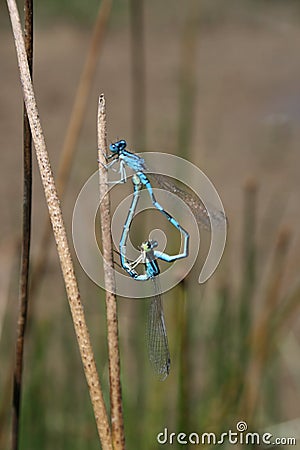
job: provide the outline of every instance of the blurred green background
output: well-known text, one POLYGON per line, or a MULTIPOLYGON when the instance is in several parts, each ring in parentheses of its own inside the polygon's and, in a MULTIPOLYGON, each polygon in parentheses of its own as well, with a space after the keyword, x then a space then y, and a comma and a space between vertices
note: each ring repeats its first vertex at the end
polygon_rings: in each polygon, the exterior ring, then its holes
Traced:
MULTIPOLYGON (((300 438, 299 302, 300 298, 299 206, 300 68, 300 1, 250 0, 125 1, 115 0, 113 5, 70 175, 62 205, 70 241, 73 205, 82 186, 96 168, 96 111, 98 94, 104 92, 107 100, 108 139, 126 138, 131 148, 137 151, 163 151, 187 158, 202 169, 213 182, 221 196, 230 224, 225 254, 216 273, 204 286, 197 285, 198 272, 195 268, 183 283, 163 296, 172 360, 171 373, 165 382, 156 381, 147 362, 144 332, 146 304, 125 299, 118 300, 125 427, 127 449, 160 449, 155 437, 167 427, 170 432, 225 432, 229 429, 236 430, 237 421, 246 420, 251 431, 261 431, 282 424, 281 434, 300 438)), ((52 241, 48 251, 47 269, 31 299, 24 368, 21 441, 21 449, 99 449, 96 430, 55 249, 52 241)), ((6 9, 1 5, 0 125, 1 155, 0 197, 1 219, 0 363, 0 449, 10 446, 11 381, 15 344, 19 266, 18 245, 21 227, 22 180, 22 100, 13 41, 6 9)), ((35 42, 34 83, 40 114, 55 175, 65 134, 99 3, 95 1, 48 1, 35 3, 35 42)), ((101 380, 104 385, 107 404, 109 396, 104 294, 86 275, 73 255, 101 380)), ((32 255, 33 263, 39 253, 46 210, 37 167, 34 158, 34 189, 32 255)), ((176 443, 164 448, 180 448, 176 443)))

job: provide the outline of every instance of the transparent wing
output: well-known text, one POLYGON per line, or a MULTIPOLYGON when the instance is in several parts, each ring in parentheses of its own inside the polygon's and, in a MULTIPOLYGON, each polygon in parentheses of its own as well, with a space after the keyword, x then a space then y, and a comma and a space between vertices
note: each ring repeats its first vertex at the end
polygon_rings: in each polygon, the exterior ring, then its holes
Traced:
POLYGON ((209 230, 211 227, 211 220, 215 225, 220 225, 227 221, 227 219, 223 212, 218 210, 214 207, 212 205, 208 206, 208 211, 197 195, 193 193, 190 193, 182 189, 172 182, 172 178, 161 174, 156 173, 146 166, 143 158, 136 154, 129 152, 127 152, 123 159, 124 163, 135 172, 140 171, 145 172, 155 179, 155 180, 160 187, 176 195, 184 201, 189 206, 199 226, 202 226, 209 230))
POLYGON ((196 194, 190 193, 187 192, 177 186, 172 182, 170 177, 165 176, 161 174, 151 173, 151 177, 153 177, 157 183, 161 188, 166 190, 176 195, 184 201, 190 208, 199 226, 203 226, 207 229, 210 229, 210 218, 216 225, 221 224, 227 221, 226 217, 223 212, 218 210, 212 206, 209 207, 209 213, 201 201, 196 194))
POLYGON ((161 296, 160 293, 160 286, 158 277, 152 278, 155 295, 150 300, 147 323, 147 338, 148 354, 151 365, 161 381, 165 380, 169 373, 170 369, 170 356, 168 342, 161 296))

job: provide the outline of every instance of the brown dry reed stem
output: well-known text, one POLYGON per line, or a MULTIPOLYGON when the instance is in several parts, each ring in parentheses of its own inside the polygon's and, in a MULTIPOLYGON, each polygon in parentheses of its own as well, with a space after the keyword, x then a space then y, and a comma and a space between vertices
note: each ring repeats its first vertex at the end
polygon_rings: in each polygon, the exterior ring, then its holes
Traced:
POLYGON ((145 76, 146 72, 145 67, 145 56, 144 33, 144 0, 129 0, 130 14, 130 36, 131 58, 132 100, 132 135, 134 146, 138 149, 142 149, 145 145, 146 123, 146 111, 145 76))
POLYGON ((74 102, 72 111, 63 146, 58 170, 57 185, 58 193, 63 194, 67 180, 69 176, 71 164, 84 120, 88 99, 99 58, 99 53, 104 41, 105 34, 107 27, 112 4, 112 0, 102 0, 94 27, 87 55, 74 102))
POLYGON ((278 332, 286 323, 291 317, 297 317, 297 310, 300 306, 300 288, 299 284, 293 289, 291 293, 288 294, 282 304, 278 310, 275 318, 274 319, 274 328, 278 332))
POLYGON ((178 406, 177 429, 182 430, 190 430, 190 402, 191 398, 189 372, 190 341, 189 328, 189 317, 187 307, 187 284, 185 280, 182 280, 178 286, 179 294, 177 313, 178 315, 177 322, 179 357, 179 363, 178 396, 178 406))
MULTIPOLYGON (((85 62, 80 79, 74 102, 62 149, 58 167, 57 182, 57 188, 60 198, 63 197, 69 176, 76 147, 84 120, 89 95, 99 59, 99 54, 103 45, 111 10, 112 0, 103 0, 100 5, 90 42, 85 62)), ((49 222, 48 219, 44 226, 43 233, 36 264, 31 279, 30 292, 32 296, 42 280, 49 252, 48 251, 51 236, 49 222)))
POLYGON ((192 0, 189 2, 185 2, 186 12, 186 16, 181 37, 181 50, 180 73, 179 96, 179 112, 178 135, 178 154, 183 157, 188 158, 191 146, 193 134, 195 127, 195 109, 197 90, 197 76, 196 71, 197 51, 199 31, 199 23, 201 2, 197 0, 192 0))
POLYGON ((256 322, 256 324, 251 333, 250 354, 247 382, 245 385, 244 399, 244 417, 248 419, 251 423, 254 418, 255 411, 259 396, 264 368, 268 362, 274 341, 274 323, 273 318, 278 307, 280 292, 288 250, 291 239, 291 235, 289 229, 282 229, 278 235, 274 257, 273 259, 264 302, 264 306, 259 318, 256 322))
POLYGON ((0 244, 0 345, 1 342, 4 324, 7 314, 7 306, 9 305, 10 289, 12 282, 14 282, 14 268, 16 257, 19 261, 20 246, 19 237, 15 236, 10 237, 12 238, 7 238, 3 239, 0 244))
MULTIPOLYGON (((9 239, 4 239, 0 244, 0 326, 0 345, 4 322, 8 314, 8 309, 7 307, 10 303, 10 288, 15 280, 15 264, 18 259, 19 263, 20 246, 19 237, 12 237, 9 239)), ((5 371, 5 363, 1 365, 2 388, 0 400, 0 449, 8 448, 7 435, 6 431, 7 425, 7 411, 11 411, 12 374, 13 376, 15 360, 11 362, 5 371)))
POLYGON ((14 36, 23 94, 40 172, 45 195, 58 253, 76 335, 86 378, 88 385, 98 431, 103 450, 112 450, 111 436, 107 414, 93 354, 89 334, 86 323, 82 304, 70 252, 58 196, 53 176, 47 151, 43 132, 38 112, 27 60, 24 41, 17 6, 15 0, 7 0, 11 23, 14 36))
POLYGON ((244 188, 243 239, 242 237, 243 247, 242 257, 243 267, 241 290, 239 301, 239 312, 238 323, 239 327, 238 332, 239 358, 241 369, 245 369, 247 365, 248 351, 244 351, 248 348, 249 342, 249 334, 251 326, 252 316, 252 300, 255 288, 256 274, 256 233, 257 211, 257 199, 258 185, 256 179, 251 177, 247 179, 244 188))
POLYGON ((4 374, 2 369, 2 378, 4 378, 2 385, 2 390, 0 408, 0 448, 3 449, 8 448, 8 437, 6 432, 7 422, 7 411, 10 411, 11 400, 12 380, 12 376, 14 368, 12 363, 8 368, 6 373, 4 374))
MULTIPOLYGON (((12 449, 17 450, 19 446, 20 422, 22 386, 23 364, 25 337, 29 296, 29 276, 30 254, 31 224, 32 196, 32 139, 29 122, 24 104, 23 143, 23 216, 21 252, 21 267, 19 281, 19 306, 17 326, 17 334, 14 373, 13 378, 12 415, 12 449)), ((33 56, 33 0, 25 0, 24 5, 24 23, 25 47, 30 75, 32 76, 33 56)))
POLYGON ((112 432, 113 450, 125 449, 125 442, 123 416, 122 400, 120 376, 120 362, 118 332, 117 306, 116 297, 116 288, 113 259, 113 247, 111 233, 111 225, 110 202, 108 191, 108 180, 107 169, 104 167, 106 162, 105 157, 107 153, 107 142, 105 97, 102 93, 99 97, 98 107, 97 126, 98 158, 99 164, 99 190, 101 202, 100 207, 101 229, 102 237, 104 268, 104 277, 106 293, 106 305, 109 361, 110 395, 112 432))

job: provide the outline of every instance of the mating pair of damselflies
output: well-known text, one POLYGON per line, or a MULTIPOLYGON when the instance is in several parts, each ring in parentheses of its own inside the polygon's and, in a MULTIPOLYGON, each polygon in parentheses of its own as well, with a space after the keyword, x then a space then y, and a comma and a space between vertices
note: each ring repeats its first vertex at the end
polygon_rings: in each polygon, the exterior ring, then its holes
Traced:
MULTIPOLYGON (((120 140, 111 144, 109 148, 111 152, 110 156, 105 155, 107 162, 105 168, 115 170, 114 165, 119 162, 119 169, 120 179, 115 184, 127 182, 126 166, 134 171, 132 179, 134 190, 133 197, 123 229, 119 245, 121 264, 124 270, 133 278, 138 281, 152 280, 153 285, 153 296, 150 301, 147 324, 147 342, 149 359, 155 371, 163 381, 170 372, 170 356, 162 303, 159 276, 160 272, 157 260, 162 260, 170 263, 188 256, 189 242, 189 234, 157 201, 154 195, 152 185, 145 173, 147 169, 143 158, 127 150, 126 140, 120 140), (169 222, 179 231, 183 238, 183 250, 177 254, 171 255, 155 250, 158 242, 151 240, 146 240, 140 246, 140 255, 135 261, 128 260, 126 253, 126 246, 131 226, 136 210, 142 187, 147 188, 153 206, 166 217, 169 222), (139 264, 144 264, 144 273, 139 274, 136 269, 139 264)), ((160 186, 181 198, 191 210, 198 224, 209 228, 210 220, 221 221, 226 220, 224 214, 218 211, 209 214, 207 210, 197 196, 183 190, 174 184, 167 178, 159 174, 152 173, 151 175, 160 186)))

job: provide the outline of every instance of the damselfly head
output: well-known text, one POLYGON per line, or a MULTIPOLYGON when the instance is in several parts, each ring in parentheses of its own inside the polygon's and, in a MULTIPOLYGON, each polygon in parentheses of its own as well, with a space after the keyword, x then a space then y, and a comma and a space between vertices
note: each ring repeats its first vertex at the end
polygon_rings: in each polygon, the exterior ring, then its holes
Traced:
POLYGON ((149 251, 150 247, 149 246, 149 241, 144 241, 146 242, 141 243, 140 248, 141 251, 145 251, 145 252, 149 251))
POLYGON ((120 140, 110 144, 109 148, 112 153, 116 153, 117 154, 121 152, 126 148, 127 144, 125 140, 120 140))
POLYGON ((149 252, 150 251, 154 248, 158 246, 158 245, 157 241, 152 240, 148 240, 144 242, 143 242, 140 247, 141 251, 149 252))

